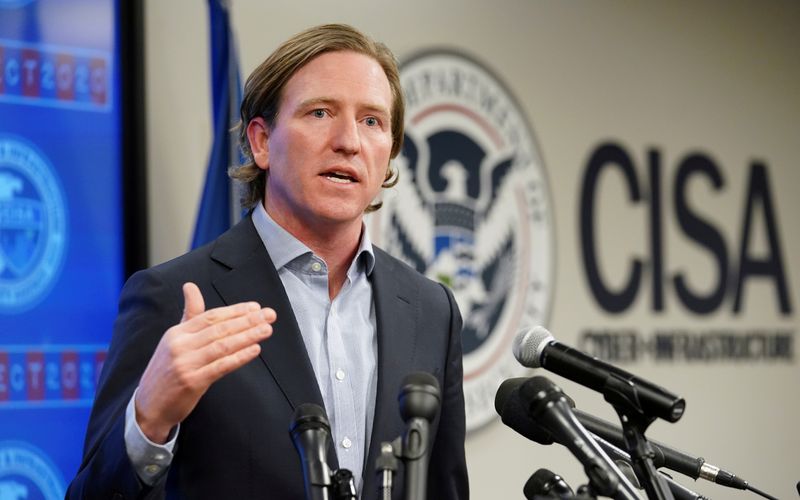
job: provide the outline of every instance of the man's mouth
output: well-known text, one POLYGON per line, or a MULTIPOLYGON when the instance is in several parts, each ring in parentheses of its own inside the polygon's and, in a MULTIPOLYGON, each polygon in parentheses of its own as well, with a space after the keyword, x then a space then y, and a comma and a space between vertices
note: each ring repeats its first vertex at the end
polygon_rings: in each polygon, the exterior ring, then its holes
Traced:
POLYGON ((321 175, 332 181, 338 183, 346 184, 347 183, 354 183, 358 181, 346 173, 333 171, 334 172, 328 172, 321 175))

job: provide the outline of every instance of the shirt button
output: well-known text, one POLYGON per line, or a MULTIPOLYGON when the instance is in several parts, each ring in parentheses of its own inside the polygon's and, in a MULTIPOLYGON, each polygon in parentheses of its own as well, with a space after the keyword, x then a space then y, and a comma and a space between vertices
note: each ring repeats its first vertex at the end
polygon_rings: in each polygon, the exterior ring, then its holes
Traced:
POLYGON ((342 440, 341 444, 345 449, 349 449, 352 445, 352 443, 350 439, 346 437, 342 440))
POLYGON ((159 472, 160 468, 158 465, 152 464, 150 464, 145 467, 145 472, 151 475, 153 475, 159 472))
POLYGON ((340 369, 339 368, 336 372, 335 377, 336 375, 337 380, 341 381, 345 378, 345 374, 344 370, 340 369))
POLYGON ((319 272, 322 268, 321 264, 320 263, 315 261, 315 262, 312 263, 311 267, 314 272, 319 272))
POLYGON ((165 455, 161 453, 157 453, 152 457, 156 460, 161 461, 165 459, 166 459, 166 457, 165 455))

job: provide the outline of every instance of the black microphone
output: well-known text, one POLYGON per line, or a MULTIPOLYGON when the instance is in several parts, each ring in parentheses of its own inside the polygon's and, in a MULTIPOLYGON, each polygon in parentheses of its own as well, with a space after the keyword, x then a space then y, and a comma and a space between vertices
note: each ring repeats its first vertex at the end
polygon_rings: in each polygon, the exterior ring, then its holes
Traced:
POLYGON ((330 443, 330 426, 324 409, 318 405, 310 403, 298 405, 295 411, 289 430, 293 443, 302 461, 306 500, 330 500, 331 470, 327 462, 327 453, 330 443))
POLYGON ((332 494, 333 500, 357 500, 357 493, 353 476, 350 470, 342 468, 335 471, 332 476, 332 494))
POLYGON ((542 326, 520 330, 513 343, 513 354, 523 366, 534 368, 541 367, 603 394, 606 400, 616 407, 621 405, 627 410, 633 410, 646 417, 659 417, 670 422, 677 422, 681 417, 685 409, 685 400, 654 384, 633 375, 623 370, 555 341, 549 331, 542 326))
POLYGON ((519 391, 520 386, 527 381, 529 377, 519 377, 505 380, 497 390, 495 400, 495 409, 504 424, 523 436, 542 445, 550 445, 555 441, 551 433, 546 430, 529 416, 528 409, 520 400, 519 391))
POLYGON ((438 413, 440 405, 440 391, 437 379, 429 373, 417 372, 406 376, 402 384, 398 398, 401 417, 406 424, 406 430, 402 437, 402 444, 401 457, 405 465, 405 500, 424 500, 426 496, 428 465, 430 457, 430 425, 438 413))
POLYGON ((542 468, 533 473, 525 484, 523 490, 526 499, 531 500, 541 497, 560 498, 574 498, 574 493, 570 486, 558 475, 547 469, 542 468))
MULTIPOLYGON (((653 463, 656 467, 664 467, 696 479, 701 478, 725 486, 743 490, 747 489, 748 482, 737 476, 716 466, 706 463, 702 457, 695 457, 653 440, 649 440, 654 452, 653 463)), ((578 420, 590 431, 620 448, 625 448, 626 444, 621 427, 580 410, 574 410, 578 420)))
POLYGON ((634 488, 576 418, 560 388, 544 377, 536 376, 523 383, 519 388, 520 399, 528 411, 530 417, 551 433, 558 442, 568 448, 577 459, 581 462, 593 488, 598 494, 618 499, 639 500, 634 488))

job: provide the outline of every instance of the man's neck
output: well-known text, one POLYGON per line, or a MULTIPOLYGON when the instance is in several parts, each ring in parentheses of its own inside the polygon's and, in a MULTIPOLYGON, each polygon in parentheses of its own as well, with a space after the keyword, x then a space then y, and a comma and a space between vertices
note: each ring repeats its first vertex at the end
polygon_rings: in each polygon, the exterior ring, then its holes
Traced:
POLYGON ((358 249, 363 225, 360 218, 356 221, 336 224, 332 223, 319 224, 313 227, 303 223, 296 219, 282 218, 279 213, 270 209, 269 204, 265 203, 265 208, 270 217, 280 226, 308 247, 316 255, 324 260, 328 268, 329 297, 332 301, 341 289, 344 283, 349 268, 358 249))

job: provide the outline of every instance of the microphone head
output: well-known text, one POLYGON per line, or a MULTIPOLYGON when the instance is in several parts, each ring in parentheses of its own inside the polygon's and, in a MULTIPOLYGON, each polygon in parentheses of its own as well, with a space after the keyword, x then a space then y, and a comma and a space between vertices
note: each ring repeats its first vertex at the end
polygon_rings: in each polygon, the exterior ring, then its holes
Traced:
POLYGON ((547 469, 542 468, 533 473, 525 484, 523 490, 524 495, 528 499, 547 497, 547 498, 554 497, 563 498, 567 497, 572 498, 574 495, 573 491, 565 481, 558 475, 547 469))
POLYGON ((549 445, 555 442, 552 434, 529 417, 527 409, 521 400, 519 392, 520 386, 528 380, 527 378, 513 378, 503 382, 497 392, 495 400, 496 410, 504 424, 516 432, 530 440, 543 445, 549 445))
MULTIPOLYGON (((497 391, 495 398, 495 409, 499 416, 503 417, 506 411, 506 406, 511 403, 511 398, 515 398, 519 399, 519 388, 529 380, 529 377, 515 377, 503 381, 497 391)), ((576 404, 573 399, 561 391, 561 395, 572 409, 576 409, 576 404)), ((545 378, 540 376, 535 378, 545 378)))
POLYGON ((401 416, 404 422, 408 422, 411 418, 422 418, 430 422, 432 422, 438 412, 440 403, 440 390, 438 381, 433 375, 423 372, 415 372, 406 376, 403 381, 398 398, 401 416))
POLYGON ((529 379, 526 377, 517 377, 504 380, 497 390, 495 398, 495 409, 499 416, 503 416, 505 406, 509 401, 511 397, 518 397, 514 392, 518 393, 518 388, 529 379))
POLYGON ((531 368, 537 368, 541 367, 541 359, 545 347, 555 340, 551 333, 545 328, 541 326, 536 326, 532 328, 525 328, 519 331, 513 342, 512 350, 514 355, 518 362, 524 366, 531 368))
POLYGON ((296 407, 289 429, 290 433, 294 435, 298 434, 310 429, 322 429, 330 434, 330 425, 325 411, 321 406, 311 403, 305 403, 296 407))

